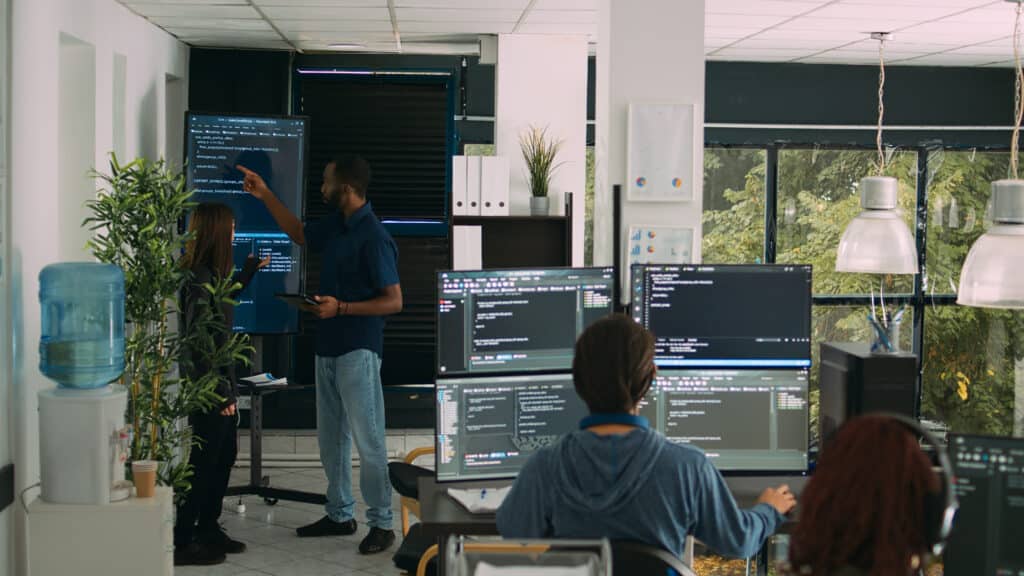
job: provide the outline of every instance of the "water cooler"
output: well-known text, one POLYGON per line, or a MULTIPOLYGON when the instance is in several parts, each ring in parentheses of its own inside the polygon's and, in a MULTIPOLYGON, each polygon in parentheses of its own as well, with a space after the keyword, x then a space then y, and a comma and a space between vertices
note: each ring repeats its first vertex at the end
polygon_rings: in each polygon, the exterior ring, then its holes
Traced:
POLYGON ((40 413, 41 499, 53 504, 104 504, 128 497, 129 491, 123 481, 128 435, 125 423, 127 395, 122 386, 109 384, 120 376, 124 368, 124 275, 118 266, 90 263, 62 263, 48 266, 40 273, 40 299, 42 318, 40 345, 40 371, 58 383, 57 388, 42 391, 38 394, 40 413))

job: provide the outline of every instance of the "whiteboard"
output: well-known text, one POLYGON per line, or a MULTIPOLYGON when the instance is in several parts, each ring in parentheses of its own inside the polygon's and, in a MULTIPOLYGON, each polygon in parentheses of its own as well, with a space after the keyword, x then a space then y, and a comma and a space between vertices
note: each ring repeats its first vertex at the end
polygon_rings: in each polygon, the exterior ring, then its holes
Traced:
POLYGON ((697 123, 695 116, 696 107, 692 104, 678 103, 631 103, 628 110, 627 199, 633 202, 683 202, 692 200, 694 188, 694 128, 697 123))

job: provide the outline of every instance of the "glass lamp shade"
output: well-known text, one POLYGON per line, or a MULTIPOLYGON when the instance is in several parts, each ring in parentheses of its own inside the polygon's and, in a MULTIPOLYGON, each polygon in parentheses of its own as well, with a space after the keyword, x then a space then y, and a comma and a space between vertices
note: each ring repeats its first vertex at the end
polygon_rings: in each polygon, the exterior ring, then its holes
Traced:
POLYGON ((891 177, 870 177, 860 180, 861 204, 864 209, 847 227, 840 241, 835 268, 837 272, 892 274, 916 274, 918 270, 916 242, 908 227, 896 209, 897 201, 898 181, 891 177))
POLYGON ((898 213, 888 210, 865 210, 848 225, 840 241, 836 263, 837 272, 892 274, 915 274, 918 270, 915 240, 906 224, 898 213))
POLYGON ((1024 309, 1024 227, 1024 180, 1001 180, 993 183, 993 218, 995 225, 975 242, 966 259, 961 272, 957 304, 976 307, 1024 309))

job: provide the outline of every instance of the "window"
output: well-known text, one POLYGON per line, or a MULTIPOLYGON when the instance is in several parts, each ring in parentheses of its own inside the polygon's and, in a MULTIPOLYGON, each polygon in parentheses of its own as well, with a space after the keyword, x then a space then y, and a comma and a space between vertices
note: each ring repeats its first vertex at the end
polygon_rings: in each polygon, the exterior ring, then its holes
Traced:
POLYGON ((961 267, 972 244, 991 224, 990 201, 992 181, 1007 177, 1008 152, 948 150, 921 147, 888 152, 886 175, 899 178, 899 207, 910 229, 927 235, 920 283, 912 276, 884 276, 835 273, 834 266, 839 240, 848 222, 860 212, 858 180, 873 173, 877 155, 866 141, 863 148, 796 147, 767 144, 761 148, 708 147, 705 154, 704 262, 811 263, 814 267, 814 303, 812 320, 811 431, 817 433, 819 355, 821 342, 871 341, 871 332, 867 320, 872 298, 883 287, 888 301, 908 304, 900 326, 900 349, 917 353, 921 362, 921 415, 957 432, 1024 436, 1024 311, 989 310, 955 306, 955 296, 961 267), (927 206, 918 206, 918 170, 926 176, 927 206), (775 201, 775 221, 765 226, 766 203, 775 201), (918 214, 927 214, 927 222, 916 223, 918 214), (771 173, 778 174, 774 182, 765 178, 771 173))
POLYGON ((706 148, 704 158, 704 201, 702 250, 704 262, 730 264, 759 263, 763 261, 765 237, 765 190, 766 156, 764 149, 722 148, 706 148))
MULTIPOLYGON (((840 239, 848 223, 861 212, 858 188, 860 179, 874 174, 877 157, 875 152, 866 150, 832 150, 816 149, 784 150, 779 151, 777 217, 778 239, 777 263, 809 263, 814 265, 814 294, 841 295, 862 295, 881 291, 883 279, 876 275, 835 273, 835 261, 840 239)), ((893 153, 887 162, 886 175, 899 178, 899 206, 910 229, 914 229, 916 193, 917 154, 911 150, 893 153)), ((888 293, 908 293, 912 291, 912 276, 886 276, 884 290, 888 293)))
POLYGON ((1019 311, 982 309, 956 306, 938 306, 926 308, 924 337, 922 408, 923 416, 943 423, 956 432, 998 435, 1024 435, 1024 414, 1019 414, 1024 408, 1024 312, 1019 311))
POLYGON ((929 220, 927 228, 927 261, 925 292, 929 294, 956 294, 958 286, 960 269, 972 244, 992 222, 989 207, 991 192, 991 182, 1008 177, 1009 154, 1004 152, 957 151, 935 150, 928 154, 928 172, 929 220))

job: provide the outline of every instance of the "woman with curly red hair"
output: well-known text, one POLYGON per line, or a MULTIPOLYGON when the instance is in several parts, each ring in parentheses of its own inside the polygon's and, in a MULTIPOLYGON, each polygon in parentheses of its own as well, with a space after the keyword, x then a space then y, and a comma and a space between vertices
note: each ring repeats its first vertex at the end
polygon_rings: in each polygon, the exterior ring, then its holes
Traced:
POLYGON ((856 418, 847 422, 825 446, 813 477, 801 495, 800 521, 793 534, 790 549, 790 563, 793 574, 821 576, 907 576, 918 571, 928 554, 929 543, 926 528, 933 519, 929 518, 926 503, 930 498, 937 499, 941 491, 940 478, 907 424, 886 416, 873 415, 856 418))

